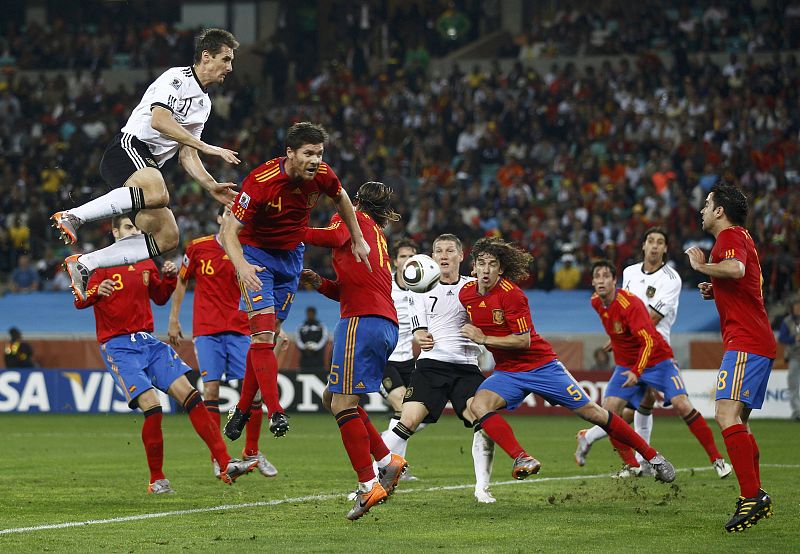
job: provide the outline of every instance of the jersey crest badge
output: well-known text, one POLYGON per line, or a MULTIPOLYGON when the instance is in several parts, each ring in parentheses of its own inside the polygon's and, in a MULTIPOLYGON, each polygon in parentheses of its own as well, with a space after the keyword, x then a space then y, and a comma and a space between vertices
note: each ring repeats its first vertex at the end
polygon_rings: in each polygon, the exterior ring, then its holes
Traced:
POLYGON ((623 332, 623 327, 621 322, 619 321, 614 321, 613 324, 614 332, 617 334, 622 334, 623 332))
POLYGON ((142 281, 145 286, 148 286, 149 284, 150 271, 146 271, 148 270, 142 272, 142 281))
POLYGON ((653 298, 655 295, 656 291, 655 287, 651 286, 648 286, 646 290, 646 294, 647 298, 653 298))
POLYGON ((175 78, 174 78, 170 84, 175 90, 179 90, 181 85, 181 81, 179 79, 175 78))
POLYGON ((412 397, 413 393, 413 387, 408 387, 404 396, 405 399, 408 399, 412 397))
POLYGON ((244 208, 247 209, 249 205, 250 199, 249 195, 244 192, 242 192, 239 200, 239 204, 244 208))
POLYGON ((492 312, 492 318, 494 323, 498 325, 504 324, 505 320, 504 311, 499 309, 493 309, 492 312))

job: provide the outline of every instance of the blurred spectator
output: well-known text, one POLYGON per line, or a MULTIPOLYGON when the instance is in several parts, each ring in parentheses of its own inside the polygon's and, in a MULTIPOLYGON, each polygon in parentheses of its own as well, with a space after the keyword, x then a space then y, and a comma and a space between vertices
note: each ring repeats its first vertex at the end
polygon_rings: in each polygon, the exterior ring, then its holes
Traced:
POLYGON ((18 257, 18 266, 12 271, 9 286, 10 291, 14 293, 25 293, 37 291, 39 289, 40 279, 38 271, 31 264, 30 258, 26 253, 18 257))
POLYGON ((790 304, 790 312, 781 323, 779 331, 779 341, 784 347, 784 359, 788 365, 787 388, 788 386, 790 407, 792 412, 791 417, 796 421, 800 421, 800 297, 796 297, 790 304))
POLYGON ((9 341, 4 350, 5 356, 5 368, 25 368, 36 367, 33 355, 33 350, 30 344, 22 340, 22 334, 19 329, 15 327, 11 327, 8 331, 9 337, 9 341))
POLYGON ((318 373, 324 373, 326 370, 326 361, 324 357, 325 346, 327 345, 329 337, 328 331, 325 325, 317 319, 317 311, 315 307, 308 307, 306 310, 306 318, 302 325, 298 328, 295 338, 297 346, 300 351, 300 369, 306 371, 318 373))
POLYGON ((595 370, 610 371, 612 368, 611 360, 608 351, 603 347, 597 347, 593 352, 593 363, 589 370, 595 370))
POLYGON ((571 290, 577 288, 581 281, 581 269, 575 263, 575 256, 572 254, 564 254, 561 258, 561 265, 554 273, 554 279, 556 287, 562 290, 571 290))

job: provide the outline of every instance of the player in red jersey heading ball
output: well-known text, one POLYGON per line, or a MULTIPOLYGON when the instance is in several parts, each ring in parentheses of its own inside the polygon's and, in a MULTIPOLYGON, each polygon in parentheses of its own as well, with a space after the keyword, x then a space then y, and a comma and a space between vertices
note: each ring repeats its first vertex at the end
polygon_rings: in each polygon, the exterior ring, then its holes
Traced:
POLYGON ((224 433, 233 441, 239 437, 248 419, 253 399, 259 388, 271 418, 270 430, 276 436, 285 435, 289 428, 288 420, 280 404, 277 383, 277 361, 274 350, 281 323, 287 317, 298 286, 305 248, 303 242, 311 211, 322 192, 332 199, 352 239, 351 251, 355 261, 364 263, 368 270, 370 249, 358 225, 352 204, 332 168, 321 160, 328 134, 321 126, 302 121, 289 127, 286 138, 286 156, 273 159, 259 166, 246 177, 232 209, 232 217, 226 217, 221 234, 223 245, 237 272, 242 294, 241 308, 248 313, 252 343, 248 353, 246 370, 240 401, 230 414, 224 433))
POLYGON ((716 240, 708 261, 702 250, 694 246, 686 251, 693 269, 711 277, 711 282, 700 283, 699 288, 704 299, 714 299, 719 313, 723 342, 725 351, 717 378, 716 407, 715 418, 721 429, 726 447, 740 486, 740 494, 734 514, 724 527, 729 532, 744 531, 761 519, 772 515, 772 499, 761 487, 758 445, 747 424, 751 410, 761 408, 776 354, 776 343, 765 308, 761 287, 763 279, 758 254, 753 240, 744 226, 748 210, 747 198, 735 186, 720 181, 712 186, 701 211, 703 230, 713 234, 716 240))

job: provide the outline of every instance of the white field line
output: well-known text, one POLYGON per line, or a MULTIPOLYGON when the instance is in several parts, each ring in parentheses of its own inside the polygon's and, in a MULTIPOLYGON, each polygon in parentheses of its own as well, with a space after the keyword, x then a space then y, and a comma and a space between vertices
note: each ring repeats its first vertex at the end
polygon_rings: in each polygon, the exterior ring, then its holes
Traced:
MULTIPOLYGON (((261 507, 269 507, 287 504, 344 499, 348 496, 344 492, 333 494, 324 494, 236 504, 232 504, 200 508, 141 514, 112 518, 70 522, 4 529, 0 530, 0 535, 18 534, 57 529, 95 525, 103 525, 166 517, 261 507)), ((607 473, 599 474, 536 478, 523 481, 513 480, 490 483, 492 487, 500 486, 534 484, 548 482, 609 478, 613 474, 607 473)), ((396 494, 413 494, 427 492, 458 490, 473 488, 474 483, 413 489, 397 489, 396 494)), ((710 466, 676 469, 679 473, 710 471, 714 468, 710 466)), ((800 465, 794 464, 762 464, 762 468, 783 468, 798 469, 800 465)))

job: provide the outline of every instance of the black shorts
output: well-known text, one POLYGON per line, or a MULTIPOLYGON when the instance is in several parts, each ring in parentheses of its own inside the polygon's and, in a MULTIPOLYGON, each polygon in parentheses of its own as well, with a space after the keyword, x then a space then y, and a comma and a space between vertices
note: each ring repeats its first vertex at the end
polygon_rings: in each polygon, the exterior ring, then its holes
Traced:
POLYGON ((100 163, 100 174, 104 181, 112 188, 123 186, 130 176, 140 169, 147 167, 159 168, 147 145, 134 136, 126 133, 118 133, 107 147, 100 163))
POLYGON ((468 399, 474 396, 477 389, 485 379, 476 365, 447 363, 428 359, 418 359, 415 370, 412 375, 411 382, 407 389, 404 402, 422 402, 430 412, 425 421, 437 421, 441 415, 448 401, 452 403, 455 413, 464 423, 466 427, 471 427, 474 422, 465 420, 463 414, 468 399))
POLYGON ((412 374, 415 367, 415 361, 413 358, 405 361, 388 361, 384 368, 382 384, 387 394, 400 387, 408 387, 410 383, 412 374))

